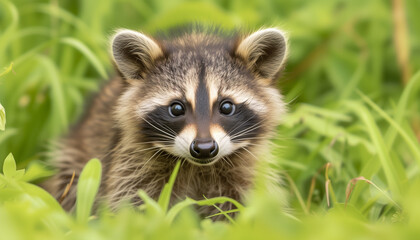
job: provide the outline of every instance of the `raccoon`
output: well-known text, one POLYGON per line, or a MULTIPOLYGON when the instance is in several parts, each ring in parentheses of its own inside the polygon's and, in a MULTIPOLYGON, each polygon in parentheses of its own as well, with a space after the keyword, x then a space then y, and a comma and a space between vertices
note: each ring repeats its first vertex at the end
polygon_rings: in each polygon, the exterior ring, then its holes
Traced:
MULTIPOLYGON (((119 75, 103 86, 80 121, 61 142, 58 152, 53 162, 59 172, 47 183, 47 189, 59 199, 75 171, 75 180, 62 203, 63 209, 70 210, 75 206, 77 179, 84 165, 92 158, 99 158, 103 166, 103 176, 97 201, 106 202, 113 208, 117 208, 124 201, 139 206, 142 202, 137 193, 140 188, 156 200, 178 161, 182 162, 171 196, 171 203, 189 197, 196 200, 221 196, 229 197, 242 202, 246 193, 253 187, 258 163, 264 160, 269 141, 286 110, 282 96, 276 87, 276 80, 282 71, 287 54, 287 42, 284 32, 275 28, 267 28, 248 34, 223 35, 214 31, 194 30, 171 37, 153 38, 137 31, 121 29, 112 37, 111 50, 119 75)), ((199 207, 200 215, 210 215, 219 211, 213 207, 199 207)), ((218 205, 223 210, 230 210, 235 207, 229 202, 218 205)))

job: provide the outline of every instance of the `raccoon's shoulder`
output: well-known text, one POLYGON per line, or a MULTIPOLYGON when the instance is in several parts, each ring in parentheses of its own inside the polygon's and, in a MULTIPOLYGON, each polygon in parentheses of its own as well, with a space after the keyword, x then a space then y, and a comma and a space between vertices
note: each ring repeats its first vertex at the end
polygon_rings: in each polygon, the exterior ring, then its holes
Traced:
POLYGON ((69 129, 68 139, 72 139, 78 141, 82 139, 92 146, 102 144, 101 148, 105 148, 106 140, 110 138, 110 132, 114 124, 113 119, 113 115, 117 104, 117 100, 122 93, 125 86, 122 76, 116 75, 101 86, 98 92, 93 94, 86 104, 82 115, 76 123, 69 129), (99 142, 94 139, 104 139, 99 142))

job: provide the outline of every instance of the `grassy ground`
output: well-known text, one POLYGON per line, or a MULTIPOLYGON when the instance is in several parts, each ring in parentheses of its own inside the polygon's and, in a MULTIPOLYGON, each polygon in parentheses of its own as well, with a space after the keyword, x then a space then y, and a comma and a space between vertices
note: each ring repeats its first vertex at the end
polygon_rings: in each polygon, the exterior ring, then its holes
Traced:
POLYGON ((3 169, 0 179, 0 239, 158 239, 167 238, 198 239, 249 239, 253 238, 334 239, 376 238, 385 239, 417 239, 420 234, 420 191, 420 103, 420 57, 420 2, 407 0, 401 9, 399 4, 405 1, 358 0, 346 1, 342 0, 246 1, 168 1, 102 0, 58 1, 0 0, 0 116, 0 165, 3 169), (274 140, 273 153, 284 176, 286 187, 290 194, 290 208, 286 213, 277 198, 258 192, 253 193, 250 201, 232 223, 201 221, 187 205, 212 204, 225 198, 198 202, 187 199, 179 205, 168 210, 165 204, 169 190, 163 193, 159 202, 147 201, 144 213, 136 213, 127 208, 115 214, 105 210, 91 218, 90 207, 100 175, 99 161, 92 161, 83 173, 84 188, 79 189, 77 209, 74 214, 66 214, 54 199, 31 183, 50 174, 43 165, 51 141, 65 132, 81 113, 86 97, 114 73, 108 51, 108 37, 119 27, 138 29, 149 33, 191 21, 222 25, 226 28, 256 29, 262 26, 279 26, 290 33, 290 55, 285 75, 278 82, 290 105, 290 113, 279 130, 279 138, 274 140), (1 131, 7 118, 5 131, 1 131))

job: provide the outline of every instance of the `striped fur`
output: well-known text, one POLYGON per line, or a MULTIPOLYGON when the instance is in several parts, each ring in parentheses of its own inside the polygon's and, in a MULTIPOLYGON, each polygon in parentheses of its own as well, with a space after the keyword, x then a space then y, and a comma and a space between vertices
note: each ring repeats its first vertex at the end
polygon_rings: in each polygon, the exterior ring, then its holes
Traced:
MULTIPOLYGON (((281 95, 275 87, 275 81, 282 69, 286 54, 286 40, 282 32, 276 29, 264 29, 250 35, 240 35, 228 37, 205 31, 194 31, 171 38, 154 39, 138 32, 120 29, 113 38, 112 49, 115 63, 122 76, 113 79, 102 88, 81 120, 62 141, 53 162, 60 172, 45 184, 56 197, 60 197, 73 172, 76 171, 76 182, 83 166, 90 158, 100 158, 103 164, 103 178, 98 200, 107 202, 115 209, 123 202, 130 202, 137 205, 142 203, 136 192, 141 189, 156 199, 167 181, 177 160, 181 160, 182 164, 173 191, 172 203, 187 197, 197 199, 225 196, 242 201, 245 193, 252 187, 258 163, 267 152, 268 142, 286 109, 281 95), (219 148, 215 157, 198 161, 191 155, 190 146, 195 139, 213 139, 219 148), (168 112, 173 101, 178 101, 184 106, 185 114, 178 117, 171 116, 168 112), (220 106, 225 99, 234 104, 235 110, 231 117, 220 113, 220 106)), ((73 185, 68 196, 64 199, 62 206, 69 211, 74 206, 77 186, 73 185)), ((207 215, 217 212, 214 207, 200 207, 200 214, 207 215)), ((225 210, 233 209, 233 205, 226 203, 219 206, 225 210)))

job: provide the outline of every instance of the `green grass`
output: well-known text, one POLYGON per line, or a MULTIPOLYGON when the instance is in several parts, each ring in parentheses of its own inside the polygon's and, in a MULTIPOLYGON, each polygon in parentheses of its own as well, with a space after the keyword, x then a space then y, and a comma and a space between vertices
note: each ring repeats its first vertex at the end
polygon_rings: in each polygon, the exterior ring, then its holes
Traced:
POLYGON ((342 0, 246 1, 202 1, 102 0, 58 1, 0 0, 0 163, 3 167, 0 176, 0 239, 257 239, 357 239, 417 239, 420 234, 420 191, 420 57, 420 4, 415 1, 405 1, 405 16, 408 33, 395 35, 394 29, 402 30, 405 23, 394 25, 393 4, 379 0, 342 0), (168 205, 172 185, 176 177, 176 169, 157 202, 151 199, 140 190, 139 195, 146 203, 137 212, 128 206, 115 213, 105 207, 92 217, 92 205, 101 176, 100 162, 94 159, 86 166, 80 179, 75 213, 66 213, 50 195, 34 184, 52 173, 44 165, 53 141, 66 132, 82 113, 87 97, 115 73, 109 55, 108 41, 114 30, 121 27, 141 30, 150 33, 192 21, 221 25, 227 29, 239 28, 255 30, 263 26, 277 26, 289 32, 290 54, 285 73, 278 84, 289 104, 289 113, 278 130, 279 137, 273 141, 273 156, 283 176, 289 204, 286 209, 283 203, 287 196, 274 196, 258 190, 253 192, 244 206, 237 203, 239 216, 227 222, 212 222, 208 219, 200 220, 193 210, 193 205, 208 205, 233 200, 223 197, 198 201, 188 198, 172 207, 168 205), (406 52, 405 63, 399 60, 406 52), (408 79, 403 73, 408 70, 408 79))

